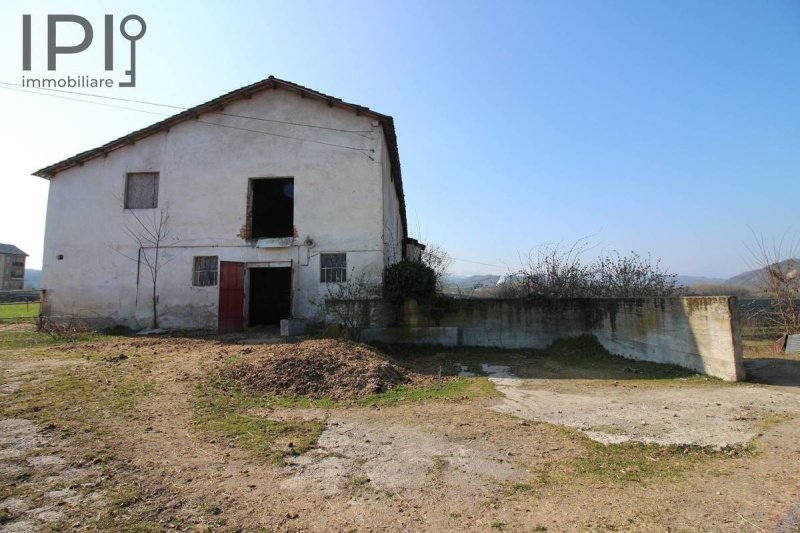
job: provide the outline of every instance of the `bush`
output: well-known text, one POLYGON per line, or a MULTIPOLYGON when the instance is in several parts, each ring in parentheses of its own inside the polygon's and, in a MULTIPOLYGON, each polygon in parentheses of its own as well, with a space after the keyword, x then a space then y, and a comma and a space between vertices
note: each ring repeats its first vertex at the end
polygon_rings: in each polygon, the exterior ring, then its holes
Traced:
POLYGON ((631 298, 667 297, 680 295, 681 291, 676 282, 676 275, 661 267, 660 260, 642 257, 634 252, 626 256, 613 252, 601 255, 591 263, 585 262, 581 257, 590 249, 583 240, 569 247, 542 245, 535 254, 531 254, 523 264, 521 269, 507 276, 499 290, 502 297, 513 298, 631 298))
POLYGON ((423 302, 436 296, 437 275, 433 269, 420 261, 403 260, 387 268, 384 277, 384 298, 391 301, 402 301, 408 298, 423 302))

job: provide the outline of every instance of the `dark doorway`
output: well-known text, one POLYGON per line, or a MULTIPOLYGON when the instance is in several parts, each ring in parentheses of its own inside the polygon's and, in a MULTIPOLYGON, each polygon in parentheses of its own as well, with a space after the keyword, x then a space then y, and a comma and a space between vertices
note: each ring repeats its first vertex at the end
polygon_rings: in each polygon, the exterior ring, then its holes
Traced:
POLYGON ((218 326, 219 333, 228 333, 242 330, 244 326, 244 283, 245 267, 244 263, 221 261, 220 266, 219 295, 218 326))
POLYGON ((251 179, 250 209, 251 223, 250 234, 252 238, 284 238, 293 236, 294 179, 290 178, 251 179))
POLYGON ((272 324, 278 324, 281 319, 291 318, 291 268, 249 268, 250 277, 249 290, 249 326, 272 324))

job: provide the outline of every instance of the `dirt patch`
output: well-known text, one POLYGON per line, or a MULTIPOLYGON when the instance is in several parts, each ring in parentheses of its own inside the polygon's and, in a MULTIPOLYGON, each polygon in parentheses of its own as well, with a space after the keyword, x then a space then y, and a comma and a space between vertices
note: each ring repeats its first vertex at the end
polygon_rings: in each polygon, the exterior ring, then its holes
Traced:
MULTIPOLYGON (((749 452, 729 454, 705 450, 673 450, 652 444, 597 444, 576 431, 488 410, 496 399, 458 392, 431 400, 399 391, 400 401, 284 402, 236 390, 212 390, 216 396, 233 402, 235 409, 220 409, 221 420, 242 419, 243 434, 277 430, 276 443, 285 441, 297 422, 327 422, 309 451, 276 462, 245 447, 241 438, 197 429, 210 368, 250 358, 277 346, 242 345, 226 337, 106 338, 60 346, 6 347, 0 365, 5 383, 22 382, 23 388, 1 395, 0 464, 10 469, 0 473, 0 508, 8 513, 7 531, 272 531, 276 533, 323 531, 395 532, 400 531, 726 531, 795 530, 799 473, 800 418, 778 418, 760 429, 749 452), (75 360, 74 367, 32 367, 45 351, 49 358, 75 360)), ((657 395, 646 407, 662 411, 667 422, 693 409, 700 412, 693 422, 701 426, 728 411, 738 391, 762 390, 745 399, 759 414, 784 409, 783 400, 768 394, 789 391, 764 384, 726 385, 668 371, 650 373, 649 367, 629 361, 514 357, 510 351, 498 352, 414 348, 414 369, 435 377, 439 368, 455 373, 458 360, 479 376, 453 381, 475 387, 489 386, 479 362, 512 366, 522 376, 539 378, 533 390, 546 392, 558 424, 560 395, 582 395, 583 406, 617 407, 621 401, 632 416, 649 393, 657 395), (702 398, 707 404, 680 404, 685 397, 702 398)), ((412 362, 397 356, 387 361, 404 370, 412 362)), ((730 420, 734 423, 762 424, 766 421, 730 420)))
POLYGON ((282 483, 282 488, 301 491, 316 490, 328 494, 335 494, 346 490, 353 485, 366 484, 376 490, 390 490, 421 489, 435 478, 452 488, 464 491, 470 488, 478 491, 488 483, 525 479, 525 468, 509 460, 509 455, 490 446, 468 441, 459 442, 436 433, 401 425, 388 425, 383 420, 370 421, 366 416, 337 416, 330 420, 327 428, 318 439, 318 447, 307 454, 290 459, 288 471, 292 476, 282 483))
POLYGON ((400 367, 371 347, 340 340, 309 340, 293 344, 268 345, 255 348, 245 360, 233 364, 225 373, 228 377, 250 389, 269 396, 302 396, 313 398, 352 399, 386 392, 401 385, 424 386, 433 383, 431 377, 409 371, 400 367))
POLYGON ((759 434, 765 421, 774 416, 797 412, 800 407, 799 396, 767 388, 745 385, 714 385, 678 388, 628 382, 585 383, 519 378, 505 365, 483 365, 483 371, 490 375, 490 379, 505 397, 494 402, 491 409, 524 418, 576 428, 592 439, 603 444, 637 442, 665 445, 694 445, 722 448, 745 445, 759 434))

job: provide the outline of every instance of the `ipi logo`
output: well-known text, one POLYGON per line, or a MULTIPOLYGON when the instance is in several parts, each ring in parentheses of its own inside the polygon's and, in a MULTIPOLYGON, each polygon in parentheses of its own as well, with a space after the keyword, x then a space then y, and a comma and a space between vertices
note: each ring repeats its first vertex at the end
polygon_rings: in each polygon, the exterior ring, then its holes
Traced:
MULTIPOLYGON (((47 15, 47 71, 56 71, 57 55, 62 54, 77 54, 89 48, 93 41, 94 33, 91 23, 85 17, 69 14, 47 15), (83 29, 83 38, 80 43, 71 45, 59 45, 57 39, 58 23, 76 23, 83 29)), ((119 32, 130 44, 130 68, 124 72, 130 80, 118 82, 118 87, 136 87, 136 41, 142 38, 146 31, 146 24, 142 17, 132 14, 123 18, 119 25, 119 32), (139 33, 129 33, 125 26, 133 20, 139 23, 139 33)), ((87 76, 80 76, 76 78, 23 78, 23 85, 31 87, 47 87, 51 86, 66 87, 113 87, 113 80, 104 78, 91 78, 87 76)), ((114 15, 107 14, 104 18, 104 71, 114 71, 114 15)), ((32 16, 24 13, 22 22, 23 28, 23 41, 22 62, 24 71, 31 71, 32 45, 32 16)))

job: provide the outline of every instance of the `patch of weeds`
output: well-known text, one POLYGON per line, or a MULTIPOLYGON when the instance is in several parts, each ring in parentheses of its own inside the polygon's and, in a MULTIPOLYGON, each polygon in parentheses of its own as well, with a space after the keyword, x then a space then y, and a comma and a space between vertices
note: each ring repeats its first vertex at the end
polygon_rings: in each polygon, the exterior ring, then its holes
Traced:
POLYGON ((758 426, 761 431, 765 431, 795 418, 794 414, 786 412, 781 412, 779 413, 772 413, 759 421, 758 426))
POLYGON ((536 476, 536 481, 541 485, 545 485, 550 483, 551 481, 550 475, 546 468, 542 468, 537 471, 536 476))
POLYGON ((222 514, 222 510, 220 507, 216 506, 204 506, 203 511, 207 514, 217 516, 221 514, 222 514))
POLYGON ((661 446, 653 444, 629 443, 604 445, 590 440, 588 444, 588 455, 575 460, 573 466, 577 473, 611 481, 636 482, 651 478, 665 479, 679 477, 686 471, 709 459, 716 458, 732 457, 751 453, 751 448, 745 447, 717 451, 699 446, 661 446))
POLYGON ((142 499, 142 494, 138 488, 131 486, 122 486, 111 493, 108 497, 108 502, 111 507, 119 509, 128 507, 138 502, 142 499))
POLYGON ((448 461, 443 457, 438 455, 432 456, 432 463, 431 470, 433 473, 440 474, 446 470, 448 466, 448 461))
POLYGON ((105 416, 126 411, 152 390, 152 383, 137 376, 123 374, 115 375, 102 372, 97 372, 93 369, 74 369, 58 372, 49 379, 25 384, 22 390, 24 394, 17 399, 8 409, 15 414, 23 414, 34 417, 41 422, 51 424, 58 428, 62 435, 71 435, 93 425, 86 412, 100 416, 105 416))
POLYGON ((89 332, 81 333, 70 339, 62 338, 38 331, 32 329, 14 330, 0 332, 0 351, 7 350, 14 350, 61 345, 68 345, 85 342, 101 341, 110 338, 102 334, 95 332, 89 332))
POLYGON ((268 401, 231 384, 221 382, 217 379, 209 379, 199 385, 195 424, 202 430, 224 438, 232 439, 240 446, 253 452, 258 455, 280 463, 287 454, 302 454, 313 446, 325 427, 325 422, 310 420, 300 420, 278 421, 251 415, 246 413, 254 408, 270 406, 268 401), (286 450, 278 446, 276 442, 289 442, 286 450))
POLYGON ((534 485, 527 483, 513 483, 507 488, 505 492, 508 497, 515 494, 527 493, 534 490, 534 485))
POLYGON ((7 522, 13 519, 13 516, 5 509, 0 509, 0 524, 6 523, 7 522))
POLYGON ((351 488, 355 488, 364 486, 371 481, 368 477, 360 476, 355 476, 357 477, 352 477, 348 479, 346 485, 351 488))
POLYGON ((486 377, 476 377, 472 378, 460 377, 453 380, 442 383, 429 388, 414 388, 401 386, 381 394, 373 395, 361 399, 353 400, 353 403, 364 406, 387 405, 404 402, 417 402, 421 401, 455 399, 462 400, 493 397, 499 395, 492 383, 486 377))
POLYGON ((491 528, 496 530, 503 531, 504 529, 505 524, 501 522, 496 521, 491 523, 491 528))

